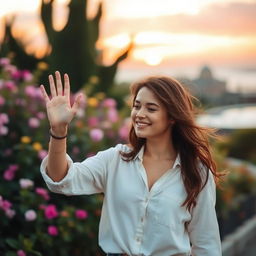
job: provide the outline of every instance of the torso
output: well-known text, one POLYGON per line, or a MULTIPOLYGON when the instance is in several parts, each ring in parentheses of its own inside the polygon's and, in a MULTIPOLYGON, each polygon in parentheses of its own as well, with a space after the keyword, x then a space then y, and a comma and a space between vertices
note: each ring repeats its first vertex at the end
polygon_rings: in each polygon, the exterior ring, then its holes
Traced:
POLYGON ((173 165, 175 160, 158 160, 160 161, 153 160, 145 156, 144 155, 143 161, 143 165, 146 171, 148 183, 148 186, 149 190, 150 190, 156 181, 170 169, 171 169, 173 165))

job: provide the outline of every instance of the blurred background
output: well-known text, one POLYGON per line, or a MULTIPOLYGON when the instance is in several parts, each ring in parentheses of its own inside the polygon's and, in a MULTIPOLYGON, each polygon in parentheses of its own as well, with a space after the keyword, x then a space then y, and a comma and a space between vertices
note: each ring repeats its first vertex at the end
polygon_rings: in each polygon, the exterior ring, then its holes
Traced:
POLYGON ((126 143, 129 129, 129 87, 132 82, 150 75, 166 75, 174 77, 183 83, 201 102, 196 104, 199 109, 196 119, 199 124, 216 129, 221 139, 217 141, 211 141, 214 154, 219 170, 228 172, 217 191, 217 202, 216 207, 223 246, 223 255, 254 255, 256 238, 256 190, 256 96, 256 0, 192 0, 188 1, 158 0, 10 0, 0 2, 0 184, 0 213, 2 221, 0 225, 0 255, 104 255, 98 246, 98 224, 103 196, 66 197, 49 193, 39 173, 40 162, 47 153, 49 137, 44 105, 39 89, 40 84, 48 85, 47 76, 57 70, 68 73, 71 80, 72 98, 81 91, 86 95, 75 119, 71 125, 68 143, 69 153, 73 159, 79 161, 118 143, 126 143))

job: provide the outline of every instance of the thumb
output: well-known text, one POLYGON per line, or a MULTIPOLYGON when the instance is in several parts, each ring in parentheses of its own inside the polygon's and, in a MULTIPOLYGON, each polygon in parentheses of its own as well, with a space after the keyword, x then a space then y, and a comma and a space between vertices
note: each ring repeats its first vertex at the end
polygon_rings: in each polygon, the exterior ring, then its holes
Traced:
POLYGON ((72 108, 71 108, 74 114, 76 113, 80 105, 82 97, 84 96, 80 93, 81 94, 78 94, 75 98, 72 108))

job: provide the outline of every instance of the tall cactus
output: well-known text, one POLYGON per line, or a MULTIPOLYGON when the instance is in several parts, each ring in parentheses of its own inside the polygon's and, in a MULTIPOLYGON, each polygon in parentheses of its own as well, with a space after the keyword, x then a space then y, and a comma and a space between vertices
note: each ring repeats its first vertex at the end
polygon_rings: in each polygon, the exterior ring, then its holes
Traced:
POLYGON ((103 91, 107 92, 113 84, 118 65, 120 61, 127 57, 130 47, 122 54, 117 59, 111 66, 106 66, 96 62, 98 55, 96 48, 96 43, 99 37, 99 25, 102 14, 102 4, 101 2, 94 18, 90 19, 86 16, 87 6, 87 0, 71 0, 69 4, 69 16, 66 26, 60 31, 54 31, 52 24, 52 8, 54 0, 46 3, 42 0, 41 11, 41 17, 52 49, 51 53, 48 57, 48 61, 50 65, 50 72, 57 70, 68 73, 70 75, 72 82, 72 91, 77 91, 89 81, 91 76, 97 76, 99 79, 92 89, 92 92, 103 91))
POLYGON ((9 21, 5 20, 5 32, 3 40, 1 45, 0 56, 1 57, 5 57, 7 56, 12 58, 13 63, 19 67, 21 69, 28 69, 33 70, 36 66, 36 65, 40 60, 35 57, 32 55, 27 54, 22 43, 13 37, 11 30, 12 27, 15 19, 15 15, 9 21))

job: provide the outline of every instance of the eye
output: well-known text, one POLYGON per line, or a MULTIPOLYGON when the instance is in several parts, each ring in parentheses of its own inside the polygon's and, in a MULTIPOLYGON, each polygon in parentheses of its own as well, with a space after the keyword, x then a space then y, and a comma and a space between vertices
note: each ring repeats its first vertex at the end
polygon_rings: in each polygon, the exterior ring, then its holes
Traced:
POLYGON ((148 111, 151 112, 155 112, 157 110, 153 108, 148 108, 148 111))
POLYGON ((134 104, 136 105, 133 105, 134 110, 135 109, 139 109, 140 107, 141 106, 134 104))

